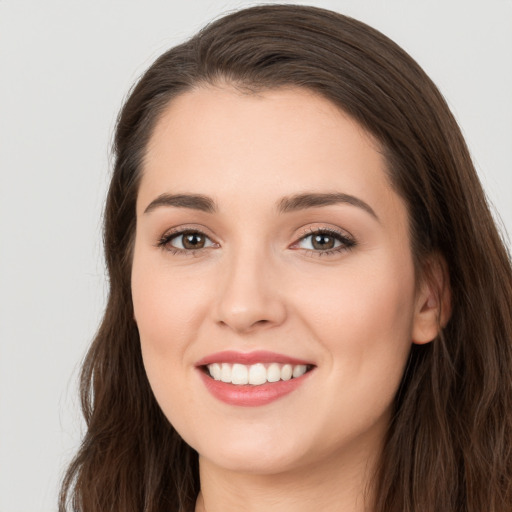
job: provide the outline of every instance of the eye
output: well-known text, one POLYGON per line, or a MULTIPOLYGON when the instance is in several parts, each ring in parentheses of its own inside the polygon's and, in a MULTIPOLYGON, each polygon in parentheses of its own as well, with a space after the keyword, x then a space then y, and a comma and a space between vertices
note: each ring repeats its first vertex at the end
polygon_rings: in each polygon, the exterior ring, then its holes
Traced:
POLYGON ((308 235, 302 237, 299 241, 294 244, 293 248, 298 248, 316 252, 320 254, 325 254, 334 253, 349 249, 355 246, 355 242, 351 237, 331 229, 319 229, 310 232, 308 235))
POLYGON ((174 232, 163 236, 159 241, 158 246, 169 250, 174 253, 195 251, 209 247, 212 247, 216 245, 210 238, 200 231, 194 230, 183 230, 185 231, 174 232))

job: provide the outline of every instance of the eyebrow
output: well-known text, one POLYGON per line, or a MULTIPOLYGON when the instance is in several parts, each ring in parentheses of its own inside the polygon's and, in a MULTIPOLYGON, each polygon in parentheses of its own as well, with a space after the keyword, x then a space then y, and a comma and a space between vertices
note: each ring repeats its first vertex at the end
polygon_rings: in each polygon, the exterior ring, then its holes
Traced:
POLYGON ((164 193, 159 196, 148 205, 144 211, 144 213, 148 213, 161 206, 184 208, 188 208, 210 213, 215 213, 218 209, 215 202, 210 197, 198 194, 177 194, 173 195, 164 193))
MULTIPOLYGON (((362 209, 378 220, 380 220, 372 208, 364 201, 354 196, 343 193, 302 193, 282 198, 278 203, 277 208, 278 212, 282 214, 305 209, 320 207, 338 204, 348 204, 362 209)), ((143 212, 146 214, 162 206, 194 209, 208 213, 214 213, 218 211, 218 207, 213 199, 207 196, 199 194, 170 194, 164 193, 159 196, 150 203, 143 212)))
POLYGON ((304 193, 282 198, 278 204, 278 210, 281 214, 299 210, 338 204, 348 204, 362 209, 378 220, 380 220, 373 209, 364 201, 354 196, 343 193, 304 193))

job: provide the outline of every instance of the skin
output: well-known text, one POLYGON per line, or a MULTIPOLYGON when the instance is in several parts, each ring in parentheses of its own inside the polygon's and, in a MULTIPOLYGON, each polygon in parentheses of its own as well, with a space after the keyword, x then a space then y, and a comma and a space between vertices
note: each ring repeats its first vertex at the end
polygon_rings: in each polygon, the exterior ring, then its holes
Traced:
POLYGON ((201 491, 196 511, 298 511, 371 510, 371 479, 389 420, 392 401, 398 387, 412 343, 427 343, 437 335, 437 300, 428 283, 417 282, 409 243, 407 207, 390 185, 378 144, 353 120, 328 101, 305 89, 280 89, 245 95, 226 85, 198 88, 173 100, 157 124, 149 144, 137 204, 137 224, 132 275, 133 302, 147 376, 162 410, 183 438, 200 454, 201 491), (312 362, 316 366, 305 382, 291 394, 259 407, 237 407, 217 400, 207 390, 195 365, 202 357, 223 350, 269 350, 312 362), (283 198, 307 192, 350 194, 372 209, 344 202, 280 213, 276 206, 283 198), (192 208, 160 205, 145 211, 154 199, 164 194, 200 194, 212 198, 219 209, 213 213, 192 208), (331 254, 312 246, 310 233, 321 228, 335 230, 355 243, 331 254), (184 228, 198 230, 207 236, 204 248, 173 253, 183 240, 178 236, 159 247, 159 240, 171 231, 184 228))

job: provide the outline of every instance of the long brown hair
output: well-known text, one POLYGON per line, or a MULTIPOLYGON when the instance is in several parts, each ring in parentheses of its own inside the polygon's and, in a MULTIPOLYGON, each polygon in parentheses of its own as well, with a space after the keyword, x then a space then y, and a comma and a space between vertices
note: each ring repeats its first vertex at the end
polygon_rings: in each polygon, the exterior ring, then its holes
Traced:
POLYGON ((60 511, 103 512, 192 511, 199 488, 197 453, 183 442, 156 403, 144 371, 137 328, 134 322, 130 286, 131 254, 136 224, 135 204, 148 141, 163 109, 175 96, 202 84, 229 83, 250 92, 283 86, 303 87, 316 91, 348 113, 380 141, 387 160, 391 182, 408 206, 413 253, 418 271, 431 253, 441 254, 447 263, 453 313, 445 330, 431 343, 413 348, 395 403, 395 408, 375 482, 375 512, 510 512, 512 508, 512 271, 509 257, 498 233, 460 131, 441 94, 415 61, 387 37, 358 21, 327 10, 295 5, 266 5, 238 11, 213 22, 187 42, 166 52, 149 68, 132 91, 119 116, 115 138, 115 165, 105 211, 104 242, 111 289, 103 321, 85 360, 81 376, 81 396, 87 431, 80 449, 65 475, 60 498, 60 511))

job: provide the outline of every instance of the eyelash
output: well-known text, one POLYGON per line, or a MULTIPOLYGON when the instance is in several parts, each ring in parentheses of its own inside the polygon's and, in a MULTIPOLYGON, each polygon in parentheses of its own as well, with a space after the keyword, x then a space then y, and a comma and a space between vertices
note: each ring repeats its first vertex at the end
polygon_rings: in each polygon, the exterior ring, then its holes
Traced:
POLYGON ((209 240, 210 239, 205 233, 198 229, 184 229, 164 234, 159 240, 156 246, 167 251, 174 255, 183 255, 192 256, 196 255, 205 248, 193 249, 182 249, 174 247, 169 244, 172 240, 181 236, 190 235, 200 235, 204 237, 209 240))
POLYGON ((294 246, 312 236, 325 236, 333 238, 336 241, 340 242, 340 245, 331 249, 322 250, 306 249, 301 249, 313 256, 319 257, 331 255, 351 250, 356 246, 356 242, 354 238, 339 231, 329 228, 309 228, 307 232, 300 237, 293 245, 294 246))
MULTIPOLYGON (((331 249, 324 250, 302 249, 312 256, 320 257, 339 253, 353 249, 357 244, 353 238, 336 230, 327 228, 310 228, 307 233, 303 234, 297 241, 292 244, 292 247, 312 236, 317 235, 331 237, 340 243, 340 245, 331 249)), ((174 247, 169 243, 177 237, 193 234, 201 235, 210 240, 210 238, 203 232, 197 229, 185 229, 165 234, 161 237, 156 246, 167 251, 174 255, 189 255, 194 256, 206 248, 192 249, 182 249, 174 247)))

